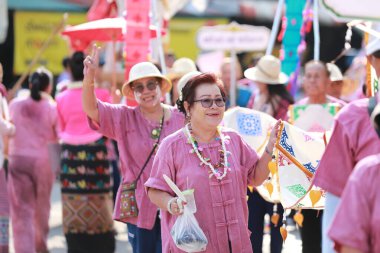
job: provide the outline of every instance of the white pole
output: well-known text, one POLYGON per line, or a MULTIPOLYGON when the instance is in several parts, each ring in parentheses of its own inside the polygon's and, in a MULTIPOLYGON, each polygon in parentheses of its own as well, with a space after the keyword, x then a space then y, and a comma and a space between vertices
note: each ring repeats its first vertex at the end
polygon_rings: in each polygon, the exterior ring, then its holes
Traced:
POLYGON ((313 21, 314 39, 314 60, 319 60, 320 58, 320 34, 319 29, 318 10, 318 2, 317 0, 313 0, 313 21))
POLYGON ((266 55, 271 55, 273 50, 278 32, 279 27, 281 18, 281 12, 284 4, 284 0, 279 0, 273 23, 270 37, 268 46, 266 51, 266 55))
MULTIPOLYGON (((158 46, 159 58, 162 72, 163 76, 167 74, 164 52, 163 47, 161 33, 161 25, 162 21, 160 16, 158 14, 157 1, 159 0, 152 0, 152 10, 151 12, 153 16, 154 24, 156 27, 157 36, 156 38, 158 46)), ((171 104, 171 100, 170 95, 168 92, 165 97, 165 100, 167 104, 171 104)))
POLYGON ((236 67, 237 59, 236 53, 235 49, 232 49, 231 51, 231 55, 230 74, 230 107, 235 107, 236 105, 236 83, 236 71, 237 65, 236 67))

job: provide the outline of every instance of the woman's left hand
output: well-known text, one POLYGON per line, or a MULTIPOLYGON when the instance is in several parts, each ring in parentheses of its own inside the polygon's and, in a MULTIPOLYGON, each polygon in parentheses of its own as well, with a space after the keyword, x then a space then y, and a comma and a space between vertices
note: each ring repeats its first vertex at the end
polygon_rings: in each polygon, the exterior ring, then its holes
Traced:
POLYGON ((279 133, 282 122, 282 121, 280 118, 275 124, 272 129, 269 140, 267 145, 267 149, 272 153, 277 140, 278 133, 279 133))

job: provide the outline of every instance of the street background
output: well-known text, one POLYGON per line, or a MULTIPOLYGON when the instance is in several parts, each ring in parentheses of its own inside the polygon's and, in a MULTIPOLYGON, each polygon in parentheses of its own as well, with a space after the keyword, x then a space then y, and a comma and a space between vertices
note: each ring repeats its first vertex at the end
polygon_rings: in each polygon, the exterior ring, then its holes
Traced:
MULTIPOLYGON (((62 209, 60 191, 60 187, 58 181, 54 184, 51 201, 52 204, 51 209, 51 213, 49 222, 50 228, 50 232, 48 242, 48 246, 51 253, 67 253, 65 238, 63 234, 62 225, 62 209)), ((284 245, 282 253, 300 253, 302 248, 299 232, 296 228, 293 222, 288 220, 288 237, 284 245)), ((117 232, 116 241, 117 239, 116 252, 114 253, 132 253, 132 249, 128 242, 128 237, 125 223, 115 222, 115 228, 117 232)), ((270 237, 268 233, 265 233, 264 240, 263 253, 268 253, 271 251, 269 249, 270 237)), ((14 253, 12 238, 11 239, 11 245, 10 252, 14 253)))

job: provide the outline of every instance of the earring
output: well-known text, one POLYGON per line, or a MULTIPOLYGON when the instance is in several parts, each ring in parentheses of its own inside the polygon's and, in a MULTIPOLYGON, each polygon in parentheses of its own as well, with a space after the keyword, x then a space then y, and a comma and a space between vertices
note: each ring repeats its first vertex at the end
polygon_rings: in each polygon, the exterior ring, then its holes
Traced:
POLYGON ((186 116, 186 120, 188 120, 189 121, 191 117, 189 112, 188 114, 187 112, 186 116))

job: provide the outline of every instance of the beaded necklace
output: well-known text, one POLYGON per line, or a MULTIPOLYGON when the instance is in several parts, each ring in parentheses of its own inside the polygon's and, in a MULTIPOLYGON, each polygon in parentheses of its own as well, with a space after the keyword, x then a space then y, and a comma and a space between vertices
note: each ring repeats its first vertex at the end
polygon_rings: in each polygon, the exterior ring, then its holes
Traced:
POLYGON ((163 122, 164 120, 165 110, 163 107, 163 114, 162 118, 161 118, 159 123, 159 127, 155 128, 151 131, 151 138, 155 140, 157 140, 159 137, 162 130, 163 122))
POLYGON ((197 142, 191 133, 190 128, 188 123, 185 127, 185 132, 187 136, 189 142, 192 146, 193 150, 192 151, 197 155, 201 162, 201 165, 205 165, 209 167, 211 171, 210 175, 210 179, 214 175, 216 179, 221 180, 227 175, 227 171, 230 170, 228 161, 227 157, 228 151, 226 151, 225 142, 226 142, 226 138, 218 128, 219 139, 221 143, 222 149, 221 151, 220 149, 220 160, 218 164, 214 165, 211 164, 211 159, 209 158, 205 158, 203 155, 201 150, 200 150, 197 142), (221 169, 221 168, 223 167, 223 173, 221 169))

